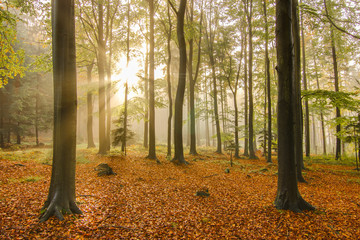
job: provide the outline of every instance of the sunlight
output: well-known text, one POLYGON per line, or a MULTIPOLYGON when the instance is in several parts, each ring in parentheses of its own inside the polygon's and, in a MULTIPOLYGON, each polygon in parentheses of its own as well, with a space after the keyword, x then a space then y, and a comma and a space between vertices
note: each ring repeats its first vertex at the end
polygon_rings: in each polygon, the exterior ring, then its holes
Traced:
POLYGON ((122 57, 118 63, 116 64, 118 69, 120 70, 119 74, 115 74, 111 77, 114 81, 118 81, 116 87, 118 90, 115 95, 115 97, 121 102, 125 101, 124 100, 124 92, 126 80, 128 83, 129 92, 128 99, 130 99, 137 94, 132 91, 132 88, 137 86, 139 81, 139 77, 137 76, 138 72, 142 69, 142 64, 139 63, 137 59, 130 60, 128 66, 126 66, 126 57, 122 57))

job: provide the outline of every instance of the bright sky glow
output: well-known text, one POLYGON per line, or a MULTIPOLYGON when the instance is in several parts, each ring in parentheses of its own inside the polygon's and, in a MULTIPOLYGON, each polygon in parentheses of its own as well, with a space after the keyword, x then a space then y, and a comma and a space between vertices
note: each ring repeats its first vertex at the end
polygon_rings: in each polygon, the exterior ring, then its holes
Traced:
POLYGON ((143 68, 142 64, 139 63, 137 59, 131 60, 130 59, 129 64, 130 65, 126 66, 126 56, 123 56, 117 64, 117 68, 120 70, 119 74, 113 74, 112 78, 114 81, 118 81, 116 88, 118 89, 118 90, 115 95, 118 100, 119 98, 120 102, 124 102, 125 86, 126 80, 128 83, 129 92, 128 99, 130 99, 136 95, 137 94, 132 91, 132 88, 137 86, 139 81, 139 77, 137 76, 139 72, 143 68))

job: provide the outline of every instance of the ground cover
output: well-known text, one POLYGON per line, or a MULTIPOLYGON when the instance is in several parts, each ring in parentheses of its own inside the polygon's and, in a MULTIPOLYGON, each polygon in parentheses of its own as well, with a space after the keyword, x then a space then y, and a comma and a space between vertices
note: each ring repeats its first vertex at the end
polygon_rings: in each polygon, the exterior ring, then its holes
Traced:
POLYGON ((301 239, 357 239, 360 235, 360 174, 354 170, 354 166, 307 162, 308 170, 303 171, 308 183, 299 185, 300 192, 305 199, 317 208, 312 212, 296 213, 274 209, 273 202, 275 198, 277 182, 277 164, 266 164, 264 159, 257 160, 239 159, 230 167, 229 155, 218 155, 209 150, 200 151, 200 156, 186 156, 190 164, 186 166, 175 166, 166 159, 162 153, 158 155, 161 165, 145 158, 146 154, 138 151, 138 147, 133 147, 125 158, 116 150, 104 157, 97 156, 95 150, 79 149, 77 159, 77 202, 84 215, 69 215, 61 222, 54 218, 42 223, 37 222, 41 207, 46 198, 51 174, 51 149, 29 149, 10 152, 0 152, 0 239, 42 239, 46 238, 95 239, 254 239, 296 238, 301 239), (98 177, 95 168, 100 163, 108 163, 117 175, 98 177), (197 196, 197 191, 207 191, 211 196, 197 196))

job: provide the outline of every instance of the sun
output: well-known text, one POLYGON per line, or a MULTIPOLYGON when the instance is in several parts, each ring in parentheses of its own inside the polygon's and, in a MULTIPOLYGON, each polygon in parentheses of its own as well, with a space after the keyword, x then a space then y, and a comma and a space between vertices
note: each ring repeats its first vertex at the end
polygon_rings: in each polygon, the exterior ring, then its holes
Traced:
POLYGON ((130 60, 128 66, 126 63, 126 57, 122 57, 118 63, 117 64, 117 69, 121 70, 118 74, 114 74, 112 78, 115 81, 117 81, 116 86, 118 90, 115 95, 118 100, 119 98, 120 102, 124 102, 124 96, 125 84, 127 81, 129 91, 128 95, 128 99, 129 99, 136 95, 131 89, 135 88, 138 84, 140 79, 138 75, 142 68, 142 64, 139 63, 138 59, 136 59, 130 60))

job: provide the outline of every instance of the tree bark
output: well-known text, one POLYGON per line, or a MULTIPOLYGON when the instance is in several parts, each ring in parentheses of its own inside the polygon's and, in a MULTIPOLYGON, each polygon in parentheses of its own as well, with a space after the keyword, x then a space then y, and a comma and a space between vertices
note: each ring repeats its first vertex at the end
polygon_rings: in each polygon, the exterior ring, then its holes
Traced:
POLYGON ((53 68, 54 90, 54 130, 53 157, 52 172, 49 192, 48 197, 43 207, 44 212, 40 218, 41 223, 53 215, 63 220, 63 213, 81 213, 75 202, 75 177, 76 155, 76 117, 77 107, 76 84, 75 26, 74 7, 74 0, 53 0, 52 5, 53 51, 53 68))
POLYGON ((154 0, 149 0, 149 4, 150 24, 150 46, 149 61, 150 65, 149 70, 149 153, 147 157, 147 158, 152 159, 158 160, 156 156, 155 141, 155 111, 154 80, 155 62, 154 51, 155 47, 154 40, 154 0))
MULTIPOLYGON (((334 71, 334 75, 335 81, 334 83, 335 87, 335 92, 339 92, 339 76, 338 71, 337 56, 336 51, 335 40, 334 35, 333 28, 332 26, 330 27, 331 31, 331 44, 333 63, 334 71)), ((337 133, 336 140, 336 146, 335 159, 337 160, 341 158, 341 141, 338 135, 339 134, 340 134, 341 129, 341 125, 339 124, 337 125, 336 126, 336 135, 337 133)), ((342 117, 341 116, 340 108, 336 107, 336 118, 342 117)))
POLYGON ((170 7, 168 2, 167 4, 167 11, 168 19, 169 29, 167 37, 167 50, 168 54, 167 65, 166 73, 167 85, 168 94, 169 108, 168 122, 167 131, 167 157, 171 157, 171 135, 172 125, 173 105, 171 83, 171 73, 170 71, 172 54, 171 56, 171 45, 172 25, 170 13, 170 7))
POLYGON ((179 9, 177 13, 177 36, 179 44, 180 61, 179 62, 179 74, 177 91, 175 101, 174 127, 174 145, 175 149, 174 158, 171 160, 176 164, 187 164, 187 163, 184 157, 183 150, 182 123, 183 119, 183 105, 185 89, 186 81, 186 64, 187 62, 185 37, 184 34, 184 19, 187 0, 181 0, 180 3, 179 9))
MULTIPOLYGON (((321 109, 320 114, 321 128, 322 132, 323 144, 323 154, 325 155, 327 154, 326 143, 325 128, 323 112, 321 109)), ((318 75, 317 66, 316 60, 314 55, 314 62, 315 74, 317 86, 318 91, 320 88, 318 75)))
POLYGON ((313 210, 314 208, 302 198, 298 190, 296 174, 296 164, 294 160, 295 152, 294 116, 294 96, 293 92, 294 82, 294 67, 292 29, 292 0, 278 0, 276 3, 276 38, 278 83, 278 185, 276 197, 274 204, 277 209, 288 209, 298 213, 304 210, 313 210))
POLYGON ((244 156, 249 156, 249 152, 248 125, 248 69, 247 62, 248 64, 247 49, 247 34, 245 34, 245 38, 244 59, 245 60, 244 65, 244 133, 245 137, 244 144, 244 156))
MULTIPOLYGON (((95 146, 93 138, 93 105, 92 94, 91 90, 87 92, 87 141, 88 139, 87 148, 94 148, 95 146)), ((93 62, 87 66, 87 80, 89 85, 90 85, 92 80, 92 76, 93 62)))
MULTIPOLYGON (((217 139, 217 148, 216 152, 220 154, 222 153, 221 133, 218 109, 217 94, 218 94, 217 87, 217 82, 215 64, 214 53, 213 44, 214 40, 214 36, 212 30, 212 24, 211 13, 210 11, 209 30, 209 34, 206 30, 206 34, 208 49, 208 53, 210 62, 210 66, 212 71, 213 86, 214 112, 215 123, 217 139)), ((211 1, 210 6, 212 3, 211 1)))
POLYGON ((256 154, 255 156, 254 141, 254 129, 253 124, 254 116, 253 95, 253 82, 252 77, 253 57, 253 48, 252 43, 253 45, 252 37, 253 33, 252 32, 252 14, 253 2, 254 1, 250 0, 250 11, 247 15, 248 19, 249 35, 249 77, 248 81, 249 87, 249 135, 249 159, 257 159, 256 154))
POLYGON ((99 154, 106 154, 107 150, 107 141, 105 131, 106 131, 105 126, 105 119, 106 121, 105 112, 105 79, 104 81, 105 75, 105 69, 104 65, 106 60, 105 53, 105 46, 103 36, 103 7, 102 2, 98 4, 99 17, 98 22, 99 20, 98 27, 98 61, 99 87, 99 124, 99 154))
POLYGON ((146 40, 146 47, 145 66, 144 85, 145 108, 144 121, 144 139, 143 146, 146 148, 148 148, 148 144, 149 122, 149 112, 148 114, 149 106, 149 89, 148 84, 149 86, 148 72, 149 68, 148 59, 149 55, 148 48, 148 44, 146 40))
POLYGON ((294 115, 295 119, 294 120, 295 126, 294 124, 295 130, 295 160, 297 168, 297 178, 299 182, 306 182, 302 174, 303 164, 303 146, 302 115, 301 92, 301 72, 300 49, 300 33, 298 15, 298 0, 292 0, 292 31, 294 42, 294 85, 293 89, 294 93, 293 94, 295 98, 294 102, 294 115))
POLYGON ((271 89, 270 68, 270 63, 268 49, 268 47, 269 35, 268 30, 267 11, 266 0, 264 0, 264 8, 265 28, 265 63, 266 81, 267 101, 267 119, 268 123, 267 130, 268 136, 267 134, 268 139, 267 140, 268 144, 267 153, 267 162, 270 163, 272 162, 272 154, 271 156, 272 150, 272 124, 271 103, 271 89))
MULTIPOLYGON (((308 100, 306 99, 304 100, 305 110, 305 153, 306 157, 310 157, 310 130, 309 111, 308 100)), ((302 66, 303 80, 303 84, 304 90, 307 90, 308 86, 307 87, 306 68, 306 57, 305 52, 306 54, 305 47, 304 33, 303 16, 301 11, 300 17, 301 31, 302 51, 302 66)), ((302 1, 300 0, 301 5, 302 1)))

